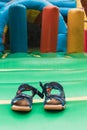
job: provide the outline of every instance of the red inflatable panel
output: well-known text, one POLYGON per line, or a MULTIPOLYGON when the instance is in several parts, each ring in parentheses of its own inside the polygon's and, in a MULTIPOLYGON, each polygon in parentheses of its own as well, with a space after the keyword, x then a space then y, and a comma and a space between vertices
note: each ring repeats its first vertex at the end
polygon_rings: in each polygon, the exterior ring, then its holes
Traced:
POLYGON ((58 21, 59 11, 57 7, 53 6, 48 6, 44 8, 42 14, 42 25, 41 36, 40 51, 42 53, 52 52, 56 52, 57 41, 58 29, 58 21))
POLYGON ((86 17, 87 15, 87 0, 81 0, 81 3, 85 11, 86 17))
POLYGON ((87 52, 87 30, 85 30, 84 33, 84 51, 87 52))

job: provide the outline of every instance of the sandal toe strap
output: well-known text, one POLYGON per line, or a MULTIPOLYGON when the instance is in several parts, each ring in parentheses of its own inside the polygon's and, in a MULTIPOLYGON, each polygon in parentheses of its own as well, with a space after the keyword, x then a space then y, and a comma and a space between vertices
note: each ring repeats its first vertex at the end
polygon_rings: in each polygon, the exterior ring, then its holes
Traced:
POLYGON ((12 99, 11 104, 12 105, 16 104, 17 102, 22 100, 25 99, 26 99, 30 107, 31 107, 32 101, 32 100, 31 96, 29 96, 25 94, 21 93, 22 94, 17 95, 12 99))
POLYGON ((65 99, 60 97, 61 96, 54 95, 50 95, 51 96, 47 96, 45 99, 44 104, 45 104, 49 101, 53 99, 60 102, 60 105, 61 103, 63 107, 65 104, 65 99))

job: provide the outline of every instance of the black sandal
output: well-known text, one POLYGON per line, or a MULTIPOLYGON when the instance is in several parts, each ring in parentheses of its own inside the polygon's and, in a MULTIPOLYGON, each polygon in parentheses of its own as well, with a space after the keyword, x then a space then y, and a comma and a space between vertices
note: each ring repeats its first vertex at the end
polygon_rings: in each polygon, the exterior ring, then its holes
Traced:
POLYGON ((44 84, 44 86, 40 81, 40 86, 41 86, 43 90, 42 94, 45 94, 44 107, 44 109, 49 110, 63 110, 65 107, 66 102, 65 101, 65 95, 62 85, 60 85, 60 84, 56 82, 52 82, 44 84), (57 93, 58 94, 51 94, 52 90, 58 90, 57 93), (59 95, 58 93, 59 91, 59 95))
POLYGON ((17 111, 29 111, 33 108, 32 107, 33 98, 36 94, 42 98, 43 98, 43 94, 35 88, 27 84, 23 84, 21 85, 20 85, 17 92, 15 97, 13 98, 11 102, 11 106, 12 110, 17 111), (24 91, 32 91, 32 96, 22 93, 24 91))

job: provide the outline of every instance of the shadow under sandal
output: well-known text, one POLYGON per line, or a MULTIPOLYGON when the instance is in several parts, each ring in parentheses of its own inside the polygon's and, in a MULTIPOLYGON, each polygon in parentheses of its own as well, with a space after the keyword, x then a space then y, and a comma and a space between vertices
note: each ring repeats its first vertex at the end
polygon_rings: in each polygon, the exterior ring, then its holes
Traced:
POLYGON ((35 88, 27 84, 23 84, 21 85, 20 85, 17 92, 15 97, 13 98, 11 102, 11 106, 12 110, 17 111, 29 111, 33 108, 32 107, 33 98, 36 94, 42 98, 43 98, 43 94, 35 88), (25 91, 30 91, 33 93, 31 94, 32 96, 22 93, 25 91))
POLYGON ((56 82, 52 82, 44 84, 44 86, 40 81, 40 86, 41 86, 43 90, 43 94, 45 94, 44 107, 44 109, 49 110, 61 110, 65 109, 65 103, 66 105, 65 99, 65 95, 62 85, 60 85, 60 84, 56 82), (54 93, 51 92, 54 90, 54 93))

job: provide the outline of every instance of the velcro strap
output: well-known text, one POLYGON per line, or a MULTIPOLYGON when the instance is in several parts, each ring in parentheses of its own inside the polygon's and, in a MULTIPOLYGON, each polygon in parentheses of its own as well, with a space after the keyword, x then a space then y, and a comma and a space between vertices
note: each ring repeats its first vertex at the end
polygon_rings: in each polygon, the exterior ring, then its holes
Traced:
POLYGON ((16 94, 18 95, 22 93, 24 91, 32 91, 32 93, 33 93, 31 97, 34 97, 35 94, 38 94, 42 99, 44 96, 40 91, 33 87, 27 84, 23 84, 21 85, 20 85, 16 94))

